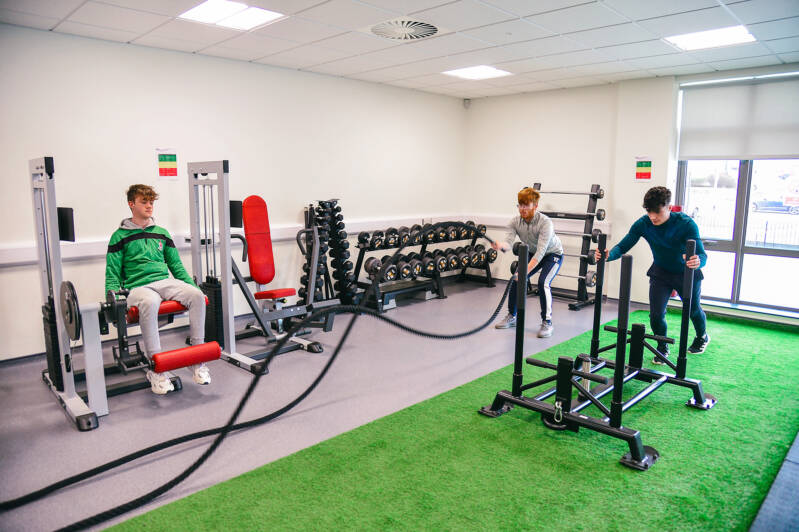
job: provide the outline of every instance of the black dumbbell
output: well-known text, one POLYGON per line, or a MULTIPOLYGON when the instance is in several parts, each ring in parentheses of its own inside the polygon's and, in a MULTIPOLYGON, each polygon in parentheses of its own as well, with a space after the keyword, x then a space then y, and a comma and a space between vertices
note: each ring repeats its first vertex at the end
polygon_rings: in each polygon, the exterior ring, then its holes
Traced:
POLYGON ((379 271, 382 266, 380 259, 373 257, 368 257, 364 263, 364 270, 367 274, 371 276, 375 275, 379 271))
POLYGON ((380 249, 384 248, 384 243, 385 241, 383 232, 378 230, 373 232, 370 239, 369 248, 373 250, 380 249))
POLYGON ((370 236, 369 232, 365 231, 363 231, 359 233, 358 238, 358 243, 362 245, 366 244, 369 242, 370 236))
POLYGON ((385 235, 385 248, 390 248, 397 247, 399 240, 399 234, 396 228, 391 227, 386 230, 385 235))
POLYGON ((406 258, 401 256, 397 262, 398 277, 402 280, 410 278, 413 276, 413 271, 409 263, 406 258))
POLYGON ((449 241, 453 241, 458 240, 459 230, 458 232, 458 227, 454 225, 450 225, 446 227, 447 234, 447 238, 449 241))
POLYGON ((391 255, 386 255, 381 258, 381 262, 383 271, 382 277, 383 281, 393 281, 397 279, 398 275, 398 271, 397 264, 389 264, 391 259, 391 255))
MULTIPOLYGON (((316 271, 317 275, 323 275, 327 271, 327 267, 325 263, 319 262, 316 266, 316 271)), ((307 274, 310 270, 310 265, 307 263, 303 263, 302 268, 303 272, 307 274)))

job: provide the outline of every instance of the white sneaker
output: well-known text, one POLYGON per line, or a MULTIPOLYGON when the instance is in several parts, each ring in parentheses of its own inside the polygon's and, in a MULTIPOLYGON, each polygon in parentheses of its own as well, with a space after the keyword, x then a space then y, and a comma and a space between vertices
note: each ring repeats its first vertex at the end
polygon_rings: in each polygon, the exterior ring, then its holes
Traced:
POLYGON ((537 335, 540 338, 544 338, 552 336, 554 328, 551 321, 543 320, 541 326, 537 335))
POLYGON ((153 393, 160 395, 166 394, 171 391, 174 391, 174 386, 169 378, 163 373, 158 373, 148 370, 146 373, 146 378, 151 384, 151 389, 153 393))
POLYGON ((193 378, 195 383, 202 385, 206 385, 211 383, 211 378, 210 371, 206 364, 202 362, 202 364, 192 366, 193 372, 193 378))
POLYGON ((495 325, 495 328, 500 329, 506 329, 516 327, 517 319, 515 315, 508 313, 504 319, 495 325))

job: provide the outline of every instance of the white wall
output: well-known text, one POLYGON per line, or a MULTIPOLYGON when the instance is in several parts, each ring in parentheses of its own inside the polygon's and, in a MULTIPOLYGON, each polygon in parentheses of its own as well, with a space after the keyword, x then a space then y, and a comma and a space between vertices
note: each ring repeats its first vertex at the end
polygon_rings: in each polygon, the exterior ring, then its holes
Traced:
MULTIPOLYGON (((464 109, 458 99, 392 87, 229 60, 76 37, 0 24, 0 77, 2 84, 0 143, 5 199, 0 218, 4 230, 0 246, 17 250, 32 246, 34 233, 27 160, 46 155, 54 156, 58 205, 74 207, 78 241, 105 241, 128 212, 124 189, 133 182, 153 183, 161 195, 154 218, 176 235, 188 232, 188 199, 184 165, 190 161, 230 159, 231 199, 242 199, 250 194, 260 194, 268 201, 272 226, 301 224, 303 206, 317 199, 340 198, 346 221, 401 216, 414 217, 452 211, 469 193, 458 186, 464 173, 464 109), (174 148, 178 154, 179 181, 157 181, 156 147, 174 148)), ((41 298, 35 270, 30 266, 0 268, 0 359, 42 352, 41 298)), ((93 260, 65 264, 65 276, 75 282, 80 300, 102 300, 103 261, 93 260)), ((298 286, 299 253, 290 241, 275 247, 279 270, 276 284, 298 286)))
MULTIPOLYGON (((349 231, 386 226, 380 220, 416 221, 441 215, 461 215, 499 226, 515 214, 516 191, 539 180, 545 189, 587 190, 591 183, 601 183, 607 194, 598 204, 608 212, 608 219, 598 224, 616 242, 640 213, 641 196, 648 187, 663 184, 674 170, 674 121, 676 90, 673 78, 633 81, 616 84, 474 100, 467 111, 458 99, 392 87, 253 64, 43 32, 0 24, 0 77, 3 81, 3 97, 0 101, 0 152, 4 165, 3 185, 9 200, 0 215, 5 230, 0 245, 0 255, 32 253, 33 227, 27 160, 44 155, 55 156, 58 205, 74 207, 78 247, 100 250, 97 257, 64 264, 65 277, 75 282, 80 300, 102 300, 103 246, 121 218, 128 213, 122 192, 132 182, 154 183, 162 196, 156 206, 156 220, 178 236, 188 231, 188 206, 184 167, 187 161, 230 159, 231 199, 259 193, 268 201, 273 230, 300 225, 303 206, 317 199, 340 197, 349 231), (156 180, 156 147, 176 149, 180 180, 168 182, 156 180), (634 156, 650 156, 654 162, 652 183, 634 183, 634 156)), ((32 265, 0 266, 0 360, 43 351, 39 285, 32 265)), ((274 285, 298 286, 301 259, 294 243, 287 241, 275 245, 278 274, 274 285)), ((633 300, 647 301, 645 271, 652 259, 646 244, 636 247, 633 300)), ((583 211, 586 197, 543 196, 542 209, 583 211)), ((617 270, 613 264, 606 282, 611 296, 618 294, 617 270)), ((493 270, 504 279, 511 257, 503 257, 493 270)), ((558 221, 558 227, 579 231, 582 222, 558 221)), ((562 273, 577 273, 577 259, 570 259, 562 273)), ((580 240, 563 238, 568 249, 577 250, 580 240)), ((561 279, 555 285, 574 289, 575 280, 561 279)), ((74 244, 61 247, 68 256, 74 244)), ((246 312, 239 299, 237 311, 246 312)))
MULTIPOLYGON (((540 181, 543 190, 588 191, 592 183, 599 183, 606 193, 597 205, 607 211, 607 219, 594 226, 610 233, 609 247, 618 242, 635 219, 644 214, 641 204, 645 191, 652 186, 665 185, 668 173, 677 171, 674 156, 675 137, 676 86, 673 77, 620 82, 616 84, 475 100, 467 112, 467 170, 470 177, 469 210, 509 218, 515 215, 516 193, 524 186, 540 181), (652 157, 653 178, 648 182, 635 182, 635 156, 652 157)), ((643 241, 631 253, 634 257, 632 300, 648 302, 648 280, 644 274, 651 263, 651 252, 643 241)), ((542 210, 585 212, 587 196, 543 195, 540 204, 542 210)), ((605 292, 615 298, 618 293, 618 263, 609 263, 605 292)), ((556 228, 569 231, 582 230, 582 222, 557 220, 556 228)), ((580 238, 562 237, 567 252, 580 253, 580 238)), ((561 273, 577 274, 578 259, 566 257, 561 273)), ((553 286, 576 289, 576 280, 556 277, 553 286)), ((513 258, 505 257, 504 262, 509 263, 513 258)))

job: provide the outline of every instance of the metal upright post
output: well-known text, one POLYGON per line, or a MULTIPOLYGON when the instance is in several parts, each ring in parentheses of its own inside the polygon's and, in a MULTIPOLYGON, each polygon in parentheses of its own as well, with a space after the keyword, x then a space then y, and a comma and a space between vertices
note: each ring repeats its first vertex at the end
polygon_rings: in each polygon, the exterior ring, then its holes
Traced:
POLYGON ((79 430, 91 430, 98 426, 97 414, 86 404, 76 392, 74 370, 69 339, 59 307, 62 278, 59 232, 54 179, 54 161, 52 157, 42 157, 29 161, 29 173, 31 180, 34 215, 36 226, 36 237, 39 273, 46 324, 52 319, 55 323, 55 335, 51 334, 50 325, 45 326, 45 339, 47 346, 48 368, 43 374, 43 379, 55 395, 66 414, 76 425, 79 430))
POLYGON ((512 386, 512 395, 517 397, 521 396, 521 390, 523 379, 524 335, 526 296, 527 298, 527 287, 526 276, 529 259, 528 254, 529 252, 527 244, 523 243, 519 247, 519 255, 517 271, 517 289, 515 295, 517 302, 515 351, 513 381, 512 386))
POLYGON ((610 418, 610 426, 617 428, 621 426, 623 407, 623 389, 625 369, 625 363, 630 299, 632 268, 632 256, 624 255, 621 260, 621 273, 616 346, 616 355, 614 372, 613 391, 610 418))
POLYGON ((590 347, 590 356, 595 359, 598 355, 600 327, 601 318, 605 267, 606 260, 605 256, 607 235, 603 233, 599 235, 597 248, 601 253, 601 259, 596 263, 597 271, 597 277, 595 289, 594 311, 592 335, 590 347))
MULTIPOLYGON (((680 337, 679 352, 676 371, 676 377, 681 379, 685 377, 687 366, 687 345, 689 322, 692 304, 692 297, 694 278, 694 270, 686 266, 684 274, 682 292, 682 307, 680 337)), ((695 254, 696 243, 693 239, 686 242, 686 261, 695 254)))
MULTIPOLYGON (((190 222, 192 249, 192 262, 193 272, 198 282, 202 281, 203 271, 200 250, 203 245, 209 245, 208 238, 215 242, 213 233, 217 230, 212 225, 210 229, 211 235, 206 235, 204 240, 200 233, 200 223, 199 190, 202 186, 213 195, 213 187, 216 186, 216 196, 219 215, 218 225, 219 237, 220 270, 219 275, 222 279, 221 294, 223 328, 223 338, 224 348, 228 355, 236 353, 232 283, 229 195, 228 180, 229 165, 227 160, 187 163, 190 204, 190 222)), ((211 249, 211 256, 215 256, 216 250, 211 249)), ((202 216, 208 216, 205 211, 202 216)))

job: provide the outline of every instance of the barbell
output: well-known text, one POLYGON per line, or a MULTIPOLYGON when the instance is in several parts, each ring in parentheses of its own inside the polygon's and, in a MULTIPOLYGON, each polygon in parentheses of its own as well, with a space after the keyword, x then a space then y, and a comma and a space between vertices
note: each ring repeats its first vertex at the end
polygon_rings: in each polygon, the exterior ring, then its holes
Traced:
POLYGON ((584 213, 565 212, 549 211, 540 211, 547 216, 555 218, 566 218, 579 219, 593 217, 600 221, 605 219, 606 213, 604 209, 597 209, 595 213, 588 212, 584 213))
POLYGON ((566 231, 554 231, 558 235, 577 236, 582 237, 590 237, 592 242, 598 243, 598 239, 601 234, 603 234, 601 230, 597 228, 598 229, 593 229, 591 233, 576 232, 566 231))
POLYGON ((535 189, 542 193, 557 194, 582 195, 587 195, 601 199, 604 197, 604 190, 600 188, 597 192, 585 192, 563 191, 548 191, 541 190, 541 183, 535 183, 533 187, 535 189))

